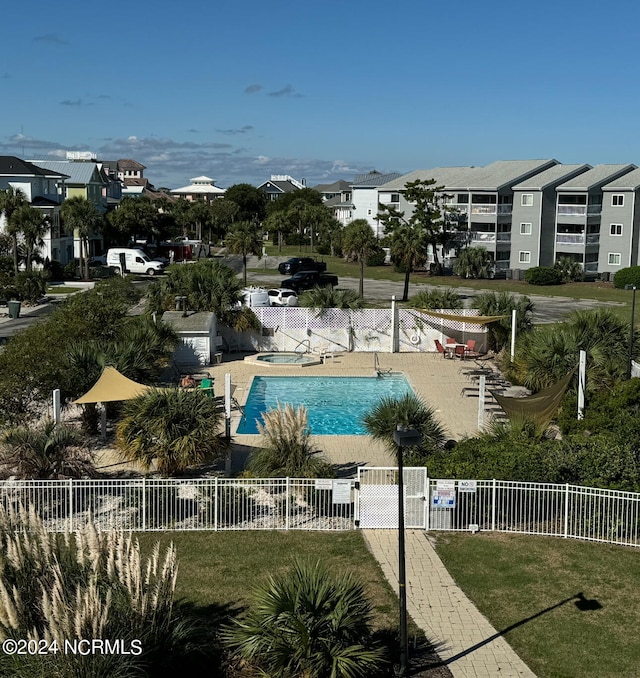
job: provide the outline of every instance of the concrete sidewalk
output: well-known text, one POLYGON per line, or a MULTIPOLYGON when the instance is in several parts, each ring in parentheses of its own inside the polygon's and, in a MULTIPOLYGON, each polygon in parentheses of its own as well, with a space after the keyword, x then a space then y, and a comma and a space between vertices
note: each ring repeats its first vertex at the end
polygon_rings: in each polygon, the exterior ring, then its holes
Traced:
MULTIPOLYGON (((443 644, 438 653, 455 678, 535 678, 535 674, 531 671, 464 594, 451 577, 429 541, 425 532, 418 530, 406 530, 406 568, 408 613, 432 642, 443 644)), ((398 583, 397 529, 383 530, 363 530, 363 534, 373 554, 380 564, 386 577, 397 594, 398 583)))

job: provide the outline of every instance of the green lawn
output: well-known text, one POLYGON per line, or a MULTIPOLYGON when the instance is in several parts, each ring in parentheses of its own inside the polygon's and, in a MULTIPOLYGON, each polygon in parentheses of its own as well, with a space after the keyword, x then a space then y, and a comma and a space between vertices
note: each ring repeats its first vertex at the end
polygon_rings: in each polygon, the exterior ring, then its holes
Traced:
POLYGON ((397 600, 377 562, 367 549, 361 533, 356 531, 332 533, 310 532, 245 531, 241 532, 146 533, 137 535, 145 551, 159 539, 162 544, 175 543, 179 561, 179 572, 177 584, 177 597, 200 607, 214 606, 229 606, 237 611, 250 603, 253 584, 272 574, 286 570, 296 556, 322 562, 331 572, 342 573, 352 572, 364 585, 375 610, 376 626, 381 629, 397 627, 397 600))
POLYGON ((640 578, 640 552, 634 549, 586 542, 520 535, 488 534, 438 534, 437 551, 456 581, 497 630, 511 629, 504 636, 539 678, 626 678, 640 675, 640 636, 637 631, 640 608, 638 585, 640 578))
MULTIPOLYGON (((593 543, 523 535, 438 533, 437 551, 460 586, 527 663, 539 678, 624 678, 640 675, 640 637, 637 633, 637 621, 640 617, 640 553, 636 550, 593 543)), ((202 608, 240 610, 251 602, 252 584, 288 567, 296 555, 320 561, 333 572, 353 572, 364 584, 374 606, 376 625, 380 630, 397 627, 397 602, 377 563, 367 549, 361 533, 253 532, 146 533, 138 536, 146 551, 158 539, 176 544, 180 564, 176 597, 202 608)))

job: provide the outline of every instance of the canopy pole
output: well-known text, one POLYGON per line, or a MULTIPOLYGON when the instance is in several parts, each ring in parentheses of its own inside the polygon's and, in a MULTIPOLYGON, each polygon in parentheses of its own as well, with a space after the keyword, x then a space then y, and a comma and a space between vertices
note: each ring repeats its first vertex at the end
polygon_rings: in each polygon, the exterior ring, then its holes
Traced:
POLYGON ((516 309, 512 310, 511 335, 511 350, 510 354, 511 362, 515 361, 514 360, 515 352, 516 330, 516 317, 517 313, 516 309))
POLYGON ((53 420, 56 425, 60 424, 62 420, 61 415, 61 393, 60 389, 53 389, 53 420))
POLYGON ((104 443, 107 438, 107 420, 106 403, 102 402, 98 404, 100 405, 101 426, 101 438, 104 443))
POLYGON ((578 388, 577 417, 578 421, 584 419, 585 396, 586 376, 586 351, 581 350, 579 356, 578 388))
POLYGON ((396 326, 397 322, 396 311, 396 302, 395 295, 392 295, 391 300, 391 321, 390 344, 390 353, 394 353, 396 350, 396 326))
POLYGON ((478 410, 478 428, 479 432, 482 432, 484 428, 485 397, 486 379, 486 375, 482 374, 479 379, 479 387, 478 410))

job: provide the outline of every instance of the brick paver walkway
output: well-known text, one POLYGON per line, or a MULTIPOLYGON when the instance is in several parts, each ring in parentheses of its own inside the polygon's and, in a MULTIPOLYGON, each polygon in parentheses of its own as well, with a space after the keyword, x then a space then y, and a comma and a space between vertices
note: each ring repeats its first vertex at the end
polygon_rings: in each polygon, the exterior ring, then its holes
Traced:
MULTIPOLYGON (((432 642, 441 644, 438 653, 456 678, 535 678, 535 674, 531 671, 470 601, 450 576, 424 532, 417 530, 406 530, 407 612, 432 642)), ((386 577, 397 593, 398 585, 397 530, 362 530, 373 554, 379 562, 386 577)))

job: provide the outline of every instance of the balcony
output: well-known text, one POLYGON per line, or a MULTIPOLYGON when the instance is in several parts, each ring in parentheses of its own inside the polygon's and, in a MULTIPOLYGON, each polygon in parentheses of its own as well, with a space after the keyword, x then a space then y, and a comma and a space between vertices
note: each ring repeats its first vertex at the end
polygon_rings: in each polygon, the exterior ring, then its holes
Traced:
POLYGON ((497 205, 493 204, 473 204, 471 207, 471 213, 481 215, 493 215, 497 214, 497 205))
POLYGON ((498 205, 498 214, 501 215, 507 215, 512 214, 513 209, 513 205, 511 204, 500 204, 502 205, 498 205))
POLYGON ((600 233, 591 233, 591 234, 587 234, 586 239, 586 244, 588 245, 599 244, 600 233))
POLYGON ((490 232, 486 232, 470 231, 470 238, 473 243, 496 243, 496 233, 490 232))
POLYGON ((497 241, 500 242, 511 242, 511 232, 501 232, 497 233, 497 241))
POLYGON ((562 233, 558 233, 556 236, 556 245, 585 245, 585 234, 562 233))
POLYGON ((587 205, 563 205, 559 204, 557 208, 557 214, 560 216, 585 216, 587 212, 587 205))

